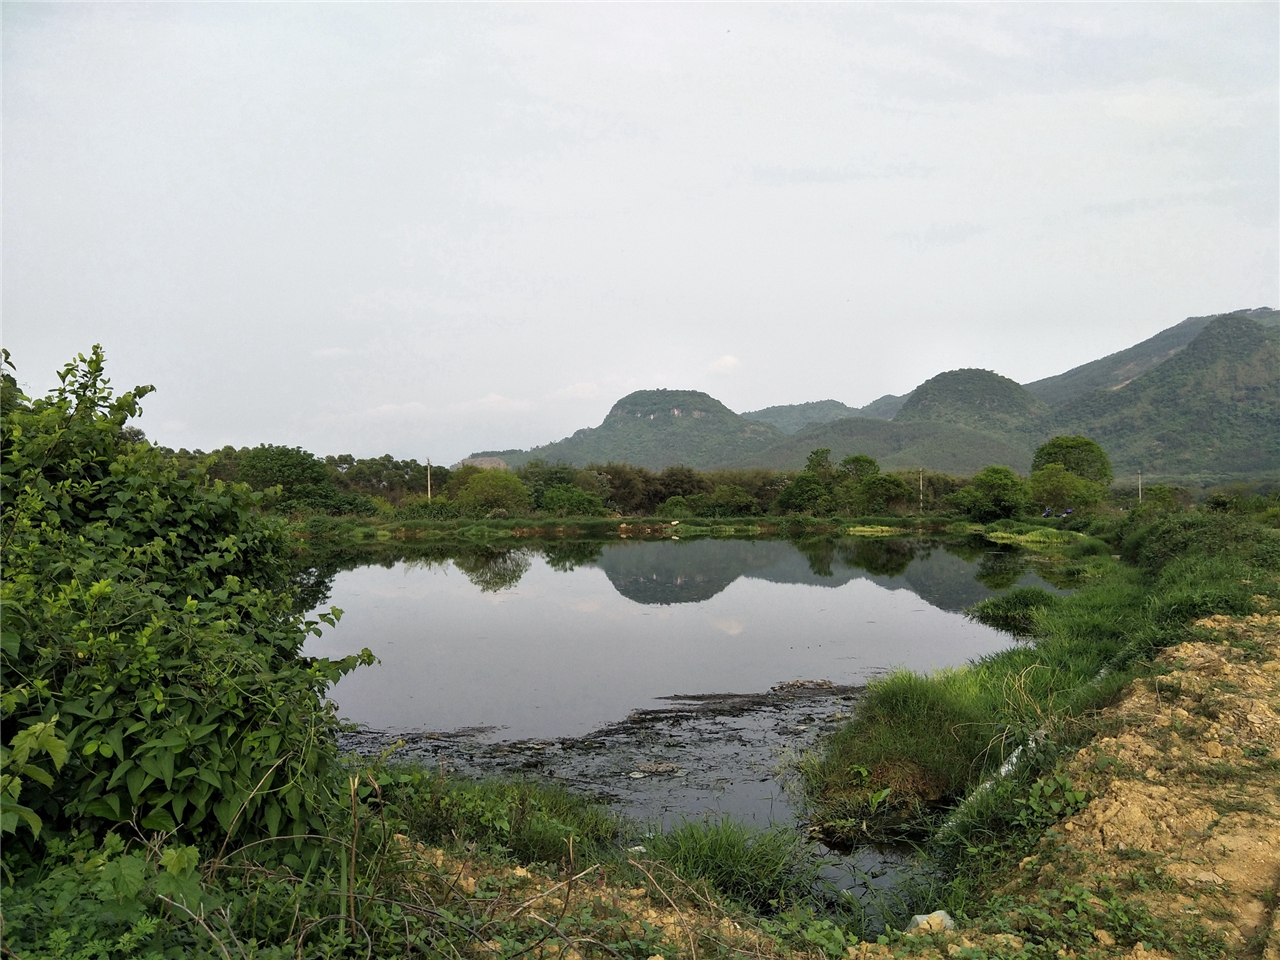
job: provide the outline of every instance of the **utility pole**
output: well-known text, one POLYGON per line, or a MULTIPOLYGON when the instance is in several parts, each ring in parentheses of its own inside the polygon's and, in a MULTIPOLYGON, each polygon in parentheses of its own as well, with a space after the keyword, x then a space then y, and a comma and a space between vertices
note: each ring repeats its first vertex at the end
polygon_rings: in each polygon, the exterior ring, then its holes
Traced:
POLYGON ((427 485, 428 501, 430 502, 432 497, 431 486, 431 463, 430 458, 427 458, 427 485))
POLYGON ((1138 487, 1139 503, 1141 504, 1143 500, 1142 472, 1140 468, 1138 471, 1138 487))
POLYGON ((923 468, 919 467, 919 513, 923 515, 923 468))

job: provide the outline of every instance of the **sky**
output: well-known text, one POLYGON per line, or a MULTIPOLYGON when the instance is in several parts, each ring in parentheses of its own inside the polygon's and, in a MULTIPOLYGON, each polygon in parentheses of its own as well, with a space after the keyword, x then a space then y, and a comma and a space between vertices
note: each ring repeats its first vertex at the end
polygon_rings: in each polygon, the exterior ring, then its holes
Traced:
POLYGON ((124 3, 3 4, 3 341, 28 392, 45 393, 66 361, 102 343, 115 387, 155 384, 138 425, 157 443, 203 449, 264 443, 450 463, 476 450, 534 446, 599 423, 619 396, 656 387, 704 390, 738 411, 830 398, 858 406, 960 366, 992 369, 1025 384, 1131 345, 1187 317, 1280 303, 1280 11, 1276 3, 518 4, 124 3))

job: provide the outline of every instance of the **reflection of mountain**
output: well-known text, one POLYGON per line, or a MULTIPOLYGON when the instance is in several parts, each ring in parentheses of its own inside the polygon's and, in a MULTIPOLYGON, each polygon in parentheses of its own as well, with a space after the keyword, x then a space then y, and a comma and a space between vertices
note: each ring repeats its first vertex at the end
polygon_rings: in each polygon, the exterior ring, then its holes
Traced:
POLYGON ((712 598, 740 576, 780 583, 838 587, 856 579, 866 579, 892 590, 907 589, 937 608, 956 612, 996 593, 988 584, 1002 589, 1015 583, 1043 585, 1035 575, 1026 572, 1016 551, 991 546, 983 553, 922 541, 892 540, 861 540, 797 545, 786 541, 702 541, 687 543, 658 542, 621 544, 606 547, 595 565, 603 570, 619 594, 643 604, 697 603, 712 598))
POLYGON ((607 546, 595 565, 602 569, 618 592, 629 599, 646 604, 667 604, 704 601, 716 595, 738 578, 770 565, 776 557, 786 551, 799 556, 790 544, 776 541, 755 542, 706 540, 686 543, 658 542, 638 542, 607 546))

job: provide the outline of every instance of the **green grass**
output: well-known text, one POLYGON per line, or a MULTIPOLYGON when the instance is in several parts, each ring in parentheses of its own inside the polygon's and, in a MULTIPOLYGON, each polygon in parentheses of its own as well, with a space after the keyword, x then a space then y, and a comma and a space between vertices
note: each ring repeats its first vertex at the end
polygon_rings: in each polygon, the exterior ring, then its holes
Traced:
POLYGON ((778 826, 760 832, 729 817, 697 821, 687 821, 667 832, 658 834, 645 841, 647 855, 661 860, 685 881, 705 881, 720 895, 750 908, 766 911, 811 899, 818 874, 816 863, 809 855, 805 844, 793 829, 778 826))
POLYGON ((1034 634, 1034 641, 930 677, 899 673, 870 684, 853 717, 803 763, 803 781, 815 821, 827 836, 844 843, 927 831, 940 809, 953 805, 996 770, 1013 749, 1035 738, 1045 756, 1044 741, 1071 742, 1079 719, 1112 701, 1129 677, 1165 647, 1191 637, 1191 622, 1213 613, 1245 613, 1252 609, 1253 580, 1280 567, 1280 541, 1273 545, 1270 533, 1247 519, 1220 514, 1157 516, 1143 525, 1123 520, 1112 532, 1122 552, 1138 561, 1134 567, 1112 560, 1105 542, 1095 537, 1075 542, 1090 575, 1083 587, 1065 598, 1021 591, 977 605, 972 614, 988 623, 1034 634))

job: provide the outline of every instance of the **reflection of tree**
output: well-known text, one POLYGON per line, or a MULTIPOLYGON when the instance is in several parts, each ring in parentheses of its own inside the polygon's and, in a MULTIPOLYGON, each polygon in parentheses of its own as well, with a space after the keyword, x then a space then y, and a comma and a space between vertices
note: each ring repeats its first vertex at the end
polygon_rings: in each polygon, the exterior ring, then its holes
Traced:
POLYGON ((578 542, 551 542, 542 546, 542 553, 548 565, 554 570, 561 572, 569 572, 577 568, 594 562, 601 557, 604 545, 600 543, 578 542))
POLYGON ((434 544, 408 547, 379 545, 370 547, 328 549, 316 549, 296 558, 290 573, 290 585, 294 592, 294 609, 300 613, 314 610, 329 602, 334 579, 338 572, 376 565, 389 569, 402 561, 412 565, 445 563, 452 552, 449 548, 434 544))
POLYGON ((968 562, 978 561, 992 549, 992 542, 981 536, 972 535, 965 537, 947 540, 942 542, 943 549, 948 553, 968 562))
POLYGON ((807 559, 811 572, 817 576, 828 577, 833 577, 833 560, 835 556, 835 547, 833 542, 829 540, 811 541, 794 544, 807 559))
POLYGON ((981 560, 975 579, 992 590, 1001 590, 1011 588, 1025 572, 1026 562, 1023 553, 1019 548, 999 549, 987 552, 981 560))
POLYGON ((902 576, 917 555, 918 544, 905 540, 863 539, 842 542, 837 549, 838 558, 848 567, 865 570, 873 575, 902 576))
POLYGON ((514 587, 528 570, 532 563, 530 552, 524 549, 512 549, 502 550, 481 548, 462 552, 454 558, 454 564, 474 584, 485 592, 494 592, 514 587))

